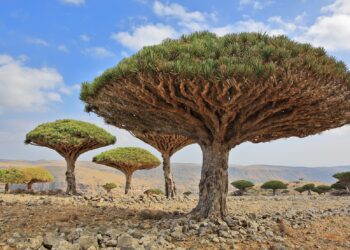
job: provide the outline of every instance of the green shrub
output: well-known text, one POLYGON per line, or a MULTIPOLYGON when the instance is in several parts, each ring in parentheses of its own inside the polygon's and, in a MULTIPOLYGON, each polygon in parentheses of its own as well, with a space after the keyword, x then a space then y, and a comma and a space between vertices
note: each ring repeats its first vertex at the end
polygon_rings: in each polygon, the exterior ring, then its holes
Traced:
POLYGON ((153 195, 164 195, 164 192, 162 190, 158 189, 149 189, 144 192, 144 194, 148 195, 146 196, 153 195))
POLYGON ((305 191, 302 187, 298 187, 294 189, 296 191, 300 193, 300 194, 304 192, 305 191))
POLYGON ((116 188, 118 186, 116 184, 111 182, 112 183, 106 183, 102 186, 109 194, 111 191, 111 190, 116 188))
POLYGON ((246 180, 239 180, 232 182, 231 185, 238 189, 243 193, 249 188, 253 187, 254 185, 255 184, 250 181, 246 180))
POLYGON ((192 193, 193 192, 187 191, 182 194, 185 196, 190 196, 192 193))
POLYGON ((337 179, 338 179, 338 182, 344 186, 346 191, 350 192, 350 171, 348 172, 343 172, 337 173, 332 176, 337 179))
POLYGON ((315 184, 309 183, 310 184, 306 184, 302 186, 302 190, 303 189, 308 192, 308 195, 311 195, 311 191, 315 188, 315 184))
POLYGON ((313 191, 319 194, 319 195, 322 194, 329 192, 331 190, 331 186, 325 185, 321 185, 314 187, 315 188, 311 191, 313 191))

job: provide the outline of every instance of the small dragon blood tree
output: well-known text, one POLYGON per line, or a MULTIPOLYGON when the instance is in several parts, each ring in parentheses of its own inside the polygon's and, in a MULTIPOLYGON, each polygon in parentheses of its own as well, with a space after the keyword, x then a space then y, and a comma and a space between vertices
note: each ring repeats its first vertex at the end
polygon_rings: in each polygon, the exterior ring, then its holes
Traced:
POLYGON ((174 180, 171 172, 170 163, 170 159, 172 155, 184 147, 189 145, 193 143, 193 140, 183 136, 179 135, 167 135, 147 133, 134 132, 130 133, 141 140, 157 149, 162 155, 163 160, 162 164, 163 168, 165 183, 165 194, 167 198, 173 198, 176 194, 176 189, 174 180))
POLYGON ((276 195, 276 191, 280 189, 287 189, 288 184, 281 182, 283 181, 275 180, 270 180, 272 181, 268 181, 264 183, 261 187, 263 189, 271 189, 273 192, 274 197, 276 195))
POLYGON ((19 169, 23 172, 24 176, 24 182, 27 186, 28 191, 29 190, 32 190, 32 185, 36 183, 42 183, 51 182, 55 179, 54 178, 51 173, 47 170, 43 168, 39 167, 32 167, 28 168, 25 168, 19 169))
POLYGON ((20 184, 24 183, 24 174, 20 169, 14 168, 8 168, 4 169, 0 169, 0 183, 4 183, 5 185, 5 193, 8 193, 9 189, 9 184, 20 184))
POLYGON ((348 193, 349 191, 350 193, 350 171, 348 172, 343 172, 337 173, 332 176, 337 179, 338 179, 338 182, 337 182, 340 186, 342 185, 348 193))
POLYGON ((156 167, 160 165, 160 161, 156 157, 146 150, 141 148, 131 147, 122 147, 110 150, 109 150, 97 155, 93 158, 93 162, 111 167, 119 170, 125 174, 126 178, 125 193, 126 195, 131 188, 132 175, 136 170, 151 169, 156 167))
POLYGON ((26 135, 25 143, 28 144, 47 147, 54 150, 66 159, 67 165, 66 177, 67 185, 67 194, 77 194, 75 176, 75 162, 80 155, 88 151, 113 144, 115 143, 116 138, 107 132, 105 130, 94 125, 86 122, 74 120, 58 120, 54 122, 46 123, 40 125, 26 135))
POLYGON ((184 36, 176 40, 169 39, 158 45, 145 47, 134 55, 121 61, 116 67, 109 69, 91 83, 82 84, 81 98, 86 104, 86 111, 94 112, 105 119, 106 123, 131 131, 138 131, 168 134, 178 134, 192 139, 201 146, 203 154, 203 161, 201 179, 199 186, 199 201, 192 213, 200 217, 223 218, 227 215, 226 199, 228 191, 228 157, 231 149, 244 142, 260 143, 293 136, 301 138, 350 123, 350 74, 345 64, 327 55, 324 49, 292 41, 285 36, 269 36, 264 34, 250 33, 230 34, 220 37, 208 32, 200 32, 184 36))

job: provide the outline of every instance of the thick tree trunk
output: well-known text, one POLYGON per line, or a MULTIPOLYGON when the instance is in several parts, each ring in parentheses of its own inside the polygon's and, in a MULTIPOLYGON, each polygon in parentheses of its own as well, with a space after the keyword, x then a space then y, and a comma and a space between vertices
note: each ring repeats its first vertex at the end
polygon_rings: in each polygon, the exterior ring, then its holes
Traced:
POLYGON ((226 199, 228 191, 228 163, 229 149, 223 145, 216 143, 208 146, 201 145, 203 156, 203 164, 201 174, 201 178, 199 186, 199 201, 197 206, 193 209, 192 213, 197 216, 204 218, 221 219, 225 217, 227 213, 226 199))
POLYGON ((8 193, 9 191, 9 184, 7 182, 5 185, 5 193, 8 193))
POLYGON ((34 183, 31 182, 27 183, 27 188, 28 190, 32 190, 32 186, 33 184, 34 183))
POLYGON ((129 194, 128 193, 131 188, 131 186, 132 174, 126 174, 126 181, 125 190, 125 194, 129 194))
POLYGON ((273 196, 277 195, 276 194, 276 189, 273 189, 273 196))
POLYGON ((350 192, 350 185, 345 185, 345 188, 347 192, 350 192))
POLYGON ((167 198, 171 198, 175 197, 176 193, 176 189, 174 180, 171 172, 170 163, 170 157, 168 154, 164 154, 162 155, 163 161, 163 168, 165 183, 165 193, 167 198))
POLYGON ((71 158, 67 157, 66 160, 67 164, 66 177, 67 187, 66 194, 71 195, 76 195, 77 193, 76 187, 75 170, 75 166, 76 158, 71 158))
POLYGON ((308 190, 308 195, 312 195, 311 190, 308 190))

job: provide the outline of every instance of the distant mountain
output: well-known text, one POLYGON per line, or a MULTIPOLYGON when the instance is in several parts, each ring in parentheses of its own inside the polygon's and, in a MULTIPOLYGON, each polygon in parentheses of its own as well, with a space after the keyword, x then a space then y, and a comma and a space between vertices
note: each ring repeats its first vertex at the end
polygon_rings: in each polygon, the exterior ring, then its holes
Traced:
MULTIPOLYGON (((247 166, 229 165, 229 181, 240 179, 247 179, 257 183, 261 183, 273 179, 277 179, 287 181, 295 181, 302 177, 305 181, 316 182, 332 183, 336 182, 332 175, 337 172, 350 171, 350 166, 318 167, 295 167, 262 165, 251 165, 247 166)), ((81 161, 77 163, 76 174, 79 188, 83 190, 95 189, 107 182, 113 182, 118 183, 121 188, 124 186, 124 177, 122 173, 115 169, 85 161, 81 161)), ((50 184, 37 184, 36 187, 40 189, 55 188, 65 189, 65 162, 61 161, 18 161, 0 160, 0 167, 7 167, 11 166, 16 167, 37 166, 41 166, 49 170, 55 177, 55 182, 50 184)), ((174 177, 179 192, 188 191, 197 192, 200 178, 201 164, 173 163, 172 166, 174 177)), ((133 184, 134 189, 143 190, 147 188, 163 188, 163 172, 161 167, 150 170, 143 170, 135 172, 133 184)))

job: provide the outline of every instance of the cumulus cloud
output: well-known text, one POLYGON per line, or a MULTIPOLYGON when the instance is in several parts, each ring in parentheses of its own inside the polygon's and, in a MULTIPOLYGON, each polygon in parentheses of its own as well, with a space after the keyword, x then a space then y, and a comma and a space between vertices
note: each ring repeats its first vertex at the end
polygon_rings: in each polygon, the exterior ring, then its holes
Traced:
POLYGON ((111 51, 103 47, 92 47, 90 48, 86 48, 86 49, 82 51, 82 53, 88 56, 89 56, 100 59, 104 58, 113 57, 116 55, 111 51))
POLYGON ((170 26, 159 24, 154 25, 149 23, 148 25, 140 26, 134 29, 131 33, 127 32, 123 32, 113 33, 111 36, 112 39, 120 43, 124 46, 132 50, 136 50, 140 49, 145 46, 157 44, 161 43, 164 39, 169 38, 174 38, 176 35, 176 31, 170 26))
POLYGON ((62 44, 58 46, 57 45, 57 49, 62 52, 67 53, 69 53, 69 49, 64 45, 62 44))
POLYGON ((350 1, 346 0, 337 0, 333 2, 333 3, 322 8, 323 15, 317 18, 314 24, 307 28, 304 34, 296 38, 303 42, 307 42, 311 43, 316 46, 321 46, 331 51, 350 51, 350 25, 349 27, 350 19, 350 1))
POLYGON ((45 110, 51 102, 61 102, 61 96, 58 92, 58 88, 63 86, 63 78, 57 70, 53 68, 44 67, 40 68, 25 67, 23 59, 26 57, 14 58, 8 55, 4 55, 0 54, 0 114, 9 111, 41 111, 45 110))
POLYGON ((88 35, 84 34, 82 34, 81 36, 80 34, 80 39, 85 42, 89 42, 90 41, 90 37, 88 35))
POLYGON ((67 4, 75 5, 77 6, 85 4, 85 0, 60 0, 60 2, 67 4))

